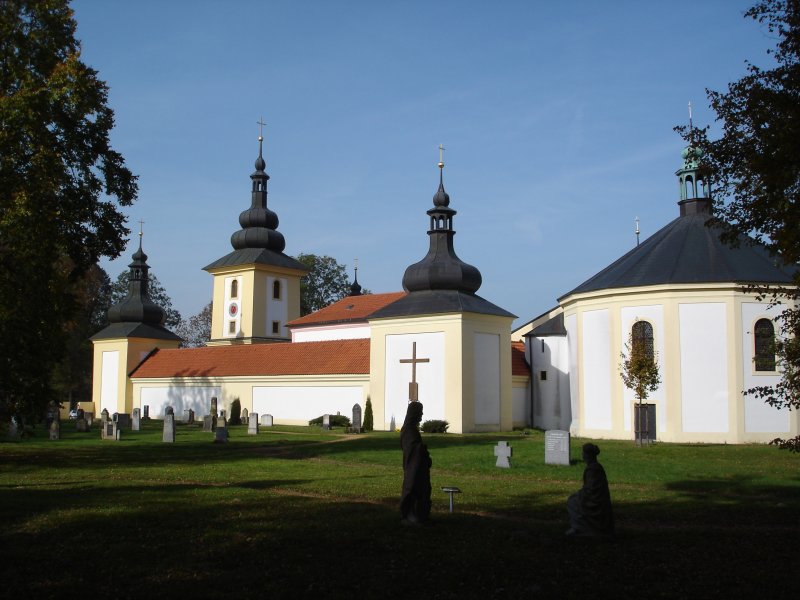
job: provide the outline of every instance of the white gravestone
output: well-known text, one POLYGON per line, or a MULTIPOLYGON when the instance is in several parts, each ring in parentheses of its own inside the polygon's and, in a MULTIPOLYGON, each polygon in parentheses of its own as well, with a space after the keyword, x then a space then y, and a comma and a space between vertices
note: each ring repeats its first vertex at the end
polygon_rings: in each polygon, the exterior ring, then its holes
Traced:
POLYGON ((248 425, 248 435, 257 435, 259 432, 258 413, 252 413, 248 425))
POLYGON ((563 465, 570 466, 570 435, 568 431, 560 430, 548 430, 545 434, 545 463, 550 464, 563 465))
POLYGON ((132 431, 140 431, 141 427, 141 411, 138 407, 133 410, 132 416, 131 427, 132 431))
POLYGON ((511 466, 510 459, 512 455, 512 447, 508 445, 508 441, 499 441, 497 445, 494 449, 494 454, 497 458, 496 467, 505 468, 510 468, 511 466))
POLYGON ((174 414, 166 414, 164 417, 162 441, 166 443, 175 443, 175 418, 174 414))
POLYGON ((272 427, 273 425, 273 416, 270 414, 263 414, 265 415, 261 415, 261 426, 266 427, 272 427))

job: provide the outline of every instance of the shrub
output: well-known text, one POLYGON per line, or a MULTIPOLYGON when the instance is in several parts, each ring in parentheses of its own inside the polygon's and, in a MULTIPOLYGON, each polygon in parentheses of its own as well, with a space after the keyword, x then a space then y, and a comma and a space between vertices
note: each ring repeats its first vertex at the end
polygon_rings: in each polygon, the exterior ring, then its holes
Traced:
MULTIPOLYGON (((350 427, 351 423, 350 419, 343 415, 330 415, 330 423, 331 427, 350 427)), ((316 418, 309 421, 309 425, 317 425, 322 426, 323 416, 320 416, 316 418)))
POLYGON ((429 433, 447 433, 447 429, 449 428, 449 423, 444 420, 428 420, 423 422, 421 428, 422 432, 429 433))
POLYGON ((373 420, 373 411, 371 401, 369 396, 366 401, 363 423, 363 431, 372 431, 374 427, 373 420))
POLYGON ((230 417, 228 420, 229 425, 241 425, 241 405, 240 400, 237 398, 231 402, 230 417))

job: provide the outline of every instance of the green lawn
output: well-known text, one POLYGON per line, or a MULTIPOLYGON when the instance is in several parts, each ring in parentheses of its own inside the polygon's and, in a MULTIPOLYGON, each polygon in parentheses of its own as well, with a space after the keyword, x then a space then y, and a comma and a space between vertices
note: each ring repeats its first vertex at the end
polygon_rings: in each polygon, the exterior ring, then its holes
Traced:
MULTIPOLYGON (((433 459, 433 524, 418 528, 400 527, 398 505, 402 474, 399 434, 381 433, 353 436, 311 428, 273 428, 249 437, 244 426, 231 428, 231 442, 222 446, 197 427, 178 426, 176 444, 162 444, 160 422, 148 422, 143 432, 124 432, 122 442, 102 441, 96 429, 89 434, 76 434, 73 422, 63 422, 61 441, 38 438, 0 444, 0 568, 4 598, 104 596, 115 598, 500 598, 561 597, 617 598, 794 597, 800 593, 795 567, 800 530, 800 457, 765 446, 666 445, 637 448, 631 442, 597 441, 610 482, 618 531, 616 542, 566 538, 566 497, 581 486, 582 463, 561 467, 544 465, 543 434, 424 435, 433 459), (512 470, 495 469, 492 447, 500 439, 513 445, 512 470), (448 514, 448 497, 438 489, 446 484, 461 487, 454 514, 448 514)), ((577 460, 583 440, 574 439, 571 456, 577 460)))

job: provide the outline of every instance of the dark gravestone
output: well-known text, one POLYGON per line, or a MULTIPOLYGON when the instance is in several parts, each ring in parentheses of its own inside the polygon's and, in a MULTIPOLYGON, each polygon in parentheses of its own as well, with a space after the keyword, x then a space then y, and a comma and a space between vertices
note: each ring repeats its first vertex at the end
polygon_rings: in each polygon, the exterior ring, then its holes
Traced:
POLYGON ((217 403, 217 399, 216 397, 212 397, 210 403, 210 409, 209 413, 214 416, 218 415, 217 403))
POLYGON ((257 435, 259 431, 258 414, 256 413, 252 413, 252 419, 250 419, 248 426, 248 435, 257 435))
POLYGON ((273 416, 270 414, 263 414, 265 415, 261 415, 261 426, 266 427, 272 427, 273 425, 273 416))
POLYGON ((143 408, 143 414, 142 418, 147 421, 150 417, 149 416, 149 405, 144 405, 143 408))
POLYGON ((109 421, 109 414, 108 410, 104 408, 101 412, 101 421, 104 423, 108 421, 109 421))
POLYGON ((494 454, 497 458, 496 467, 505 468, 511 468, 510 460, 512 453, 512 447, 508 445, 508 441, 499 441, 497 445, 494 449, 494 454))
POLYGON ((76 431, 79 432, 88 432, 89 428, 87 420, 84 418, 79 418, 76 422, 76 431))
POLYGON ((225 417, 220 417, 217 421, 215 432, 215 443, 226 443, 228 440, 228 436, 227 423, 225 417))
POLYGON ((59 419, 55 419, 50 423, 49 434, 50 440, 60 440, 60 423, 59 419))
POLYGON ((568 431, 560 430, 548 430, 545 434, 545 464, 565 465, 570 466, 570 435, 568 431))
POLYGON ((141 412, 139 408, 134 409, 132 414, 131 429, 133 431, 140 431, 141 427, 141 412))
POLYGON ((76 419, 86 418, 85 417, 85 412, 82 408, 78 408, 76 411, 76 419))
POLYGON ((91 428, 93 424, 94 418, 94 413, 92 412, 85 412, 84 415, 87 425, 88 428, 91 428))
POLYGON ((356 403, 353 407, 352 412, 352 428, 356 431, 360 431, 362 424, 362 410, 359 404, 356 403))
POLYGON ((241 420, 242 424, 247 425, 249 425, 249 413, 247 408, 243 408, 241 412, 241 420))
POLYGON ((194 411, 191 409, 185 409, 184 411, 183 420, 186 424, 190 424, 188 425, 194 424, 194 411))
POLYGON ((131 418, 130 414, 126 413, 115 413, 114 421, 118 424, 117 425, 120 430, 125 428, 130 429, 131 425, 131 418))
POLYGON ((170 415, 174 416, 174 408, 171 406, 167 406, 165 410, 165 417, 166 415, 170 415))
POLYGON ((163 429, 162 442, 169 443, 175 443, 175 419, 174 414, 165 414, 163 425, 163 429))

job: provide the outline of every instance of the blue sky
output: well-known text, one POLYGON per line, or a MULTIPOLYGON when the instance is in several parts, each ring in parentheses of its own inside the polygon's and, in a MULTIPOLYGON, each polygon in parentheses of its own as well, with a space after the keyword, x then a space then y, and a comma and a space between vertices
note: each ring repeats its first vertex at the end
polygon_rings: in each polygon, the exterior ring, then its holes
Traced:
POLYGON ((682 142, 672 128, 687 121, 687 103, 692 100, 696 125, 714 124, 704 88, 720 90, 745 73, 745 59, 767 65, 765 50, 773 45, 763 28, 741 15, 752 2, 735 0, 607 1, 234 1, 225 2, 81 0, 73 2, 84 59, 108 84, 116 121, 111 141, 140 179, 139 201, 125 210, 134 239, 120 259, 102 263, 112 278, 125 269, 135 248, 139 220, 145 220, 144 246, 151 266, 185 318, 199 311, 211 298, 212 280, 201 268, 231 251, 230 237, 238 228, 238 214, 250 205, 250 176, 257 153, 258 119, 263 116, 270 208, 278 214, 288 253, 329 254, 352 270, 354 257, 359 258, 359 281, 374 292, 400 291, 404 269, 424 257, 428 244, 426 212, 438 185, 438 144, 445 145, 445 185, 455 210, 455 248, 461 259, 480 268, 484 282, 478 294, 519 316, 518 325, 555 306, 558 298, 635 246, 634 219, 639 216, 643 240, 677 216, 678 185, 673 172, 679 167, 682 142))

